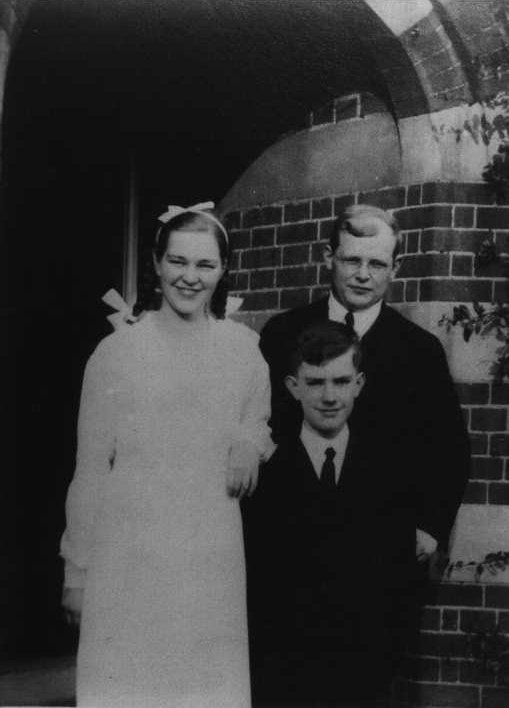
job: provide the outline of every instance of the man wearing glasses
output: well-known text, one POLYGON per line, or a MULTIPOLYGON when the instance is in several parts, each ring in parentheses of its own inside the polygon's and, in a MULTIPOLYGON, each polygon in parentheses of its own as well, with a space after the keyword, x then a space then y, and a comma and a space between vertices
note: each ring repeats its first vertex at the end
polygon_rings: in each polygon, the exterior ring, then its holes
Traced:
MULTIPOLYGON (((337 221, 330 240, 324 250, 324 260, 331 277, 331 289, 328 296, 310 305, 279 314, 270 319, 262 331, 260 345, 271 371, 273 436, 276 442, 297 436, 302 422, 301 411, 286 389, 284 379, 289 373, 290 356, 300 332, 311 325, 328 319, 343 322, 353 328, 361 341, 365 385, 357 400, 349 424, 364 437, 366 446, 380 434, 391 454, 380 459, 377 473, 383 477, 395 462, 403 465, 412 480, 413 492, 407 503, 414 506, 417 518, 415 567, 408 569, 409 588, 415 588, 425 579, 427 562, 439 545, 445 548, 468 477, 470 454, 469 439, 441 344, 435 336, 408 320, 383 301, 397 270, 401 238, 396 220, 388 212, 365 203, 347 208, 337 221)), ((394 627, 405 640, 408 627, 394 627)))

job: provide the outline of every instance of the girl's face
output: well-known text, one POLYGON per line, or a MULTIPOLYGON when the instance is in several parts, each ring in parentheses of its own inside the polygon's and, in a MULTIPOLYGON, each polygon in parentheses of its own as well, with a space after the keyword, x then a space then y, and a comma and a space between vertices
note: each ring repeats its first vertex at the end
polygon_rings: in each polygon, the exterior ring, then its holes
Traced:
POLYGON ((224 265, 221 260, 218 244, 213 234, 205 231, 172 231, 169 236, 166 250, 160 261, 154 263, 156 272, 159 277, 163 296, 162 308, 169 307, 182 318, 188 320, 197 320, 204 316, 215 289, 224 272, 224 265))

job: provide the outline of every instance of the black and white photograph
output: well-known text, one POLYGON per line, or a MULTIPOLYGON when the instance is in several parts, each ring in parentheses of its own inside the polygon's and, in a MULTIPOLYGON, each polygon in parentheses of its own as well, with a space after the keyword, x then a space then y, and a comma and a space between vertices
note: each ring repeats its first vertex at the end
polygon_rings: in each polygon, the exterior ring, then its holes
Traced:
POLYGON ((0 262, 2 266, 2 481, 0 495, 0 706, 86 708, 509 708, 509 0, 0 0, 0 262))

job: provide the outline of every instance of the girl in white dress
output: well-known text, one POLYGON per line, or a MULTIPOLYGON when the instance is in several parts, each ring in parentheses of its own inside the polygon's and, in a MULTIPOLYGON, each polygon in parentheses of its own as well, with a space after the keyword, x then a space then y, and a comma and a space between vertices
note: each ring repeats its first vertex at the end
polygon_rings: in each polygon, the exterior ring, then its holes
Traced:
POLYGON ((249 708, 250 702, 243 540, 238 498, 255 488, 259 462, 271 449, 267 424, 270 398, 267 367, 257 347, 257 335, 244 326, 224 318, 229 239, 223 226, 205 204, 185 209, 170 207, 162 219, 154 250, 154 265, 158 282, 157 303, 133 324, 126 324, 100 343, 86 366, 79 417, 77 465, 66 503, 67 527, 60 545, 66 566, 63 604, 73 621, 81 621, 77 679, 77 705, 98 708, 249 708))

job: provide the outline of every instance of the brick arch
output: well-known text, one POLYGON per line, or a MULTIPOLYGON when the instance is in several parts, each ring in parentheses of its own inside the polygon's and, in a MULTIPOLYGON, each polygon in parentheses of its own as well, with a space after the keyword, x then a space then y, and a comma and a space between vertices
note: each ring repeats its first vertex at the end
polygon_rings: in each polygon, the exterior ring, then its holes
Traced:
POLYGON ((397 118, 434 112, 463 103, 471 104, 490 98, 499 91, 509 87, 509 8, 505 0, 416 0, 408 3, 389 3, 384 0, 363 0, 380 21, 369 26, 371 49, 382 74, 386 80, 397 118), (405 66, 408 59, 415 71, 408 73, 405 66))

